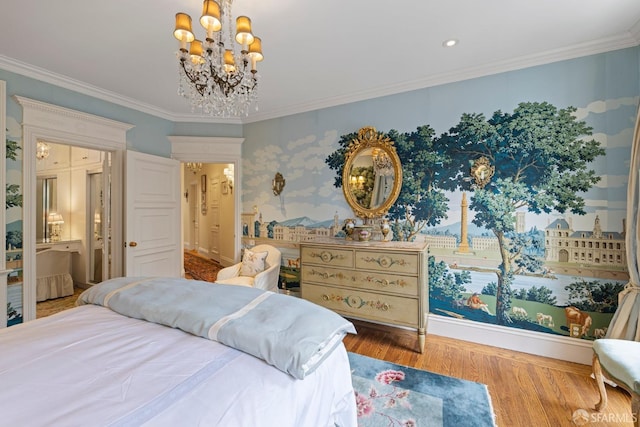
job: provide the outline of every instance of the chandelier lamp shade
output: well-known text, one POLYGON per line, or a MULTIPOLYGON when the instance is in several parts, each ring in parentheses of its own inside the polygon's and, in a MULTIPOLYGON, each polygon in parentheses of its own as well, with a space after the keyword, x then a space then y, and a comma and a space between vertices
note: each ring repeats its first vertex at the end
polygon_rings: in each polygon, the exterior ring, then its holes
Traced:
POLYGON ((258 74, 256 64, 263 60, 261 39, 253 35, 250 17, 239 15, 235 21, 235 32, 232 25, 231 5, 233 0, 204 0, 202 14, 200 21, 206 32, 204 41, 197 39, 192 29, 192 19, 187 13, 177 13, 174 36, 181 44, 178 52, 179 68, 179 86, 178 93, 189 100, 193 111, 200 110, 205 114, 224 117, 247 116, 251 107, 257 107, 258 74), (234 41, 239 45, 239 53, 236 53, 234 41))

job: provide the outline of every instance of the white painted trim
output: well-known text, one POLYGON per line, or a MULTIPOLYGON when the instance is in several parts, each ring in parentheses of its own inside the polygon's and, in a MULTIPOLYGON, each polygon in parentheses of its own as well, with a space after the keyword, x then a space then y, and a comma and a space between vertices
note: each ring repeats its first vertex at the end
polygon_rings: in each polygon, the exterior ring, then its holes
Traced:
POLYGON ((446 317, 429 313, 428 328, 428 333, 481 344, 562 360, 588 365, 592 364, 592 341, 554 335, 526 330, 446 317))
POLYGON ((233 264, 239 261, 241 256, 241 242, 242 234, 240 216, 241 209, 240 205, 241 201, 242 178, 242 144, 245 138, 223 137, 202 137, 180 136, 168 136, 171 143, 171 158, 184 162, 223 163, 234 163, 234 189, 233 193, 234 201, 234 237, 235 235, 233 251, 235 259, 230 261, 229 265, 233 264))
MULTIPOLYGON (((35 245, 36 241, 35 228, 36 163, 35 150, 38 141, 44 141, 113 152, 112 171, 112 224, 123 224, 122 197, 124 187, 122 164, 126 147, 126 133, 133 125, 120 122, 14 95, 14 99, 23 107, 23 267, 24 281, 23 290, 23 321, 29 321, 36 318, 36 292, 35 245)), ((122 247, 118 242, 123 242, 122 227, 112 228, 112 259, 114 271, 120 275, 122 270, 122 247)))
MULTIPOLYGON (((0 235, 3 239, 3 243, 0 247, 0 328, 5 328, 7 324, 7 275, 11 272, 6 270, 6 191, 0 191, 0 235)), ((6 189, 6 95, 6 82, 1 80, 0 81, 0 172, 0 188, 6 189)))

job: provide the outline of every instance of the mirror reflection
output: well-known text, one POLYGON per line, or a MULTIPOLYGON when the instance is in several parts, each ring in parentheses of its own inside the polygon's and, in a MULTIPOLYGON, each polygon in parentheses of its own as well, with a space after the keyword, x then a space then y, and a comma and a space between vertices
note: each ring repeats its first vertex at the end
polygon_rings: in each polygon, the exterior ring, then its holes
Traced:
POLYGON ((379 148, 366 148, 357 154, 353 162, 350 173, 349 188, 358 204, 364 208, 372 209, 380 207, 389 197, 393 187, 395 174, 392 161, 389 155, 383 150, 379 148))
POLYGON ((347 201, 357 216, 367 219, 374 219, 384 216, 397 198, 401 188, 402 172, 399 158, 391 141, 372 127, 363 127, 358 133, 358 138, 353 141, 349 147, 346 157, 343 173, 343 190, 347 201))
POLYGON ((37 242, 50 242, 52 237, 51 235, 52 231, 48 220, 50 215, 57 212, 57 177, 37 177, 36 186, 36 190, 37 194, 36 199, 36 216, 37 220, 36 227, 36 238, 37 242))

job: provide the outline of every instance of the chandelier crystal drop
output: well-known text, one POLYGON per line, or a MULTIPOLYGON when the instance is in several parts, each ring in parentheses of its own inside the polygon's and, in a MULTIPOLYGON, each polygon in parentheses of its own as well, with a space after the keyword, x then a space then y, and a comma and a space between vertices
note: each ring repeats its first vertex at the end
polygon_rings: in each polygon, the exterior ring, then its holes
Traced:
POLYGON ((232 0, 204 0, 200 22, 206 31, 205 41, 196 39, 191 26, 191 17, 185 13, 177 13, 174 35, 180 42, 180 48, 177 54, 178 60, 179 85, 178 94, 188 99, 193 111, 199 110, 206 115, 225 117, 248 116, 251 105, 257 107, 259 78, 255 64, 263 60, 261 39, 253 35, 251 28, 251 20, 246 16, 240 16, 236 19, 235 32, 235 41, 241 46, 239 54, 235 52, 231 8, 232 0))
POLYGON ((36 150, 36 157, 38 160, 42 160, 48 158, 50 153, 50 147, 47 143, 42 141, 38 141, 37 143, 36 150))

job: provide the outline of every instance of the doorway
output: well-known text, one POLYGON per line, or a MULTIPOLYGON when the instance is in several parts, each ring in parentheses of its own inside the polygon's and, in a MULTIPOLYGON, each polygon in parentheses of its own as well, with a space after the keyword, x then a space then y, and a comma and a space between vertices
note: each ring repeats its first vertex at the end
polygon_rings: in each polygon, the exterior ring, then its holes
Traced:
POLYGON ((109 194, 111 153, 67 144, 56 143, 39 140, 38 145, 46 145, 46 156, 39 156, 36 161, 36 222, 35 231, 36 309, 36 317, 47 313, 51 308, 72 307, 62 301, 53 301, 62 298, 72 296, 94 284, 113 277, 111 268, 112 250, 110 224, 109 194))
POLYGON ((184 250, 216 262, 224 266, 235 263, 235 233, 236 219, 235 199, 233 177, 234 164, 224 163, 183 163, 183 192, 184 196, 183 209, 183 244, 184 250))

